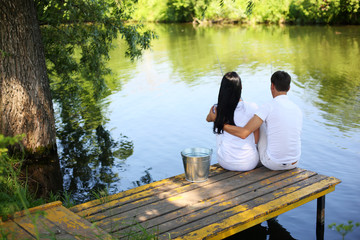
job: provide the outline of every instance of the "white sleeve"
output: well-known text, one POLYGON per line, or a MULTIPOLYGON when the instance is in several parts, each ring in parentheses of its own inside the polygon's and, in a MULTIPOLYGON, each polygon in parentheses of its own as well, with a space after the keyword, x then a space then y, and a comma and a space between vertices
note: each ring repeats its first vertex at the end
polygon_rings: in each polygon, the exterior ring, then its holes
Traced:
POLYGON ((267 117, 271 111, 271 104, 263 104, 262 106, 255 111, 255 115, 256 115, 264 121, 265 121, 267 117))

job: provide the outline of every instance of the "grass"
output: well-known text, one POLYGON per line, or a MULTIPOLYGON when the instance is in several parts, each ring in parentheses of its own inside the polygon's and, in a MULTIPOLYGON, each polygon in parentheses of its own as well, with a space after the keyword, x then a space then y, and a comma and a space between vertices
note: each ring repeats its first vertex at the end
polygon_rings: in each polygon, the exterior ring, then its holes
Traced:
POLYGON ((44 199, 36 199, 35 196, 28 191, 27 182, 27 178, 22 179, 21 175, 21 171, 22 161, 16 158, 9 156, 6 146, 16 144, 21 140, 21 136, 12 138, 0 135, 0 218, 6 220, 8 216, 18 211, 31 207, 43 204, 45 203, 44 199))

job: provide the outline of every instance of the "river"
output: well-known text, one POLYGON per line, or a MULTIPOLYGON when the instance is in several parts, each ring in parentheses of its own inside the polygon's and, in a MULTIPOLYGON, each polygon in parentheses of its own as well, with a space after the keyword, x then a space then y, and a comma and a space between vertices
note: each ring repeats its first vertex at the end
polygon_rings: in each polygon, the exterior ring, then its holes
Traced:
MULTIPOLYGON (((64 187, 79 202, 89 200, 91 189, 100 189, 106 187, 111 194, 179 174, 184 172, 180 151, 188 147, 205 147, 215 149, 215 136, 212 132, 212 124, 204 121, 211 106, 216 103, 222 72, 235 71, 240 75, 243 83, 242 98, 260 105, 271 99, 270 86, 270 75, 277 70, 285 70, 293 77, 289 97, 302 108, 304 119, 302 137, 302 155, 299 167, 343 180, 333 192, 326 196, 325 227, 325 239, 341 239, 340 234, 326 227, 331 223, 345 223, 349 220, 360 222, 360 103, 360 26, 241 26, 237 25, 202 27, 185 24, 156 24, 147 26, 157 33, 159 39, 153 40, 151 50, 145 51, 141 59, 134 62, 124 58, 125 46, 121 38, 113 43, 117 46, 112 52, 108 66, 112 71, 112 75, 106 77, 106 85, 100 91, 85 81, 79 81, 80 91, 59 93, 65 96, 63 102, 55 102, 59 152, 64 179, 64 187)), ((316 200, 278 216, 278 221, 295 239, 315 239, 316 200)), ((360 227, 347 235, 347 239, 360 239, 360 227)), ((216 163, 216 154, 212 155, 212 164, 216 163)))

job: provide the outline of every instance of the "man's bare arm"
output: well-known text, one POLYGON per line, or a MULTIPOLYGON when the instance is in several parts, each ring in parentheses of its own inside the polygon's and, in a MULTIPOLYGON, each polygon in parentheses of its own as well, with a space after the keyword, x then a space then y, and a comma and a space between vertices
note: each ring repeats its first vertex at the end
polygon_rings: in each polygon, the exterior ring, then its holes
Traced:
POLYGON ((243 139, 247 138, 250 134, 259 128, 263 122, 263 120, 259 117, 256 115, 254 115, 254 117, 250 119, 248 123, 243 127, 241 127, 225 124, 224 126, 224 130, 229 133, 243 139))

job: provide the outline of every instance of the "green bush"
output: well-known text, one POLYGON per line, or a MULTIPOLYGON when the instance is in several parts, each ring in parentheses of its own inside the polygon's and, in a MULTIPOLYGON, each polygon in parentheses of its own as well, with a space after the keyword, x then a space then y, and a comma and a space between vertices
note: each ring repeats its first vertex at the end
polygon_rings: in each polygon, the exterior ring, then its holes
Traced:
POLYGON ((246 17, 245 10, 247 5, 247 1, 242 1, 224 0, 222 6, 219 0, 169 0, 165 1, 157 0, 139 0, 135 8, 133 16, 133 20, 139 21, 158 22, 191 22, 195 19, 202 20, 216 20, 221 19, 238 20, 246 17))
POLYGON ((358 0, 197 0, 168 0, 164 1, 160 0, 139 0, 135 7, 135 11, 132 19, 137 21, 164 22, 191 22, 195 19, 202 21, 204 20, 209 21, 227 20, 239 22, 268 23, 276 23, 283 22, 299 24, 360 24, 360 4, 358 0))
POLYGON ((289 9, 289 18, 288 18, 291 22, 300 23, 310 24, 319 23, 330 23, 334 21, 336 17, 339 13, 340 7, 340 0, 329 0, 325 1, 309 0, 295 0, 291 2, 289 9))

